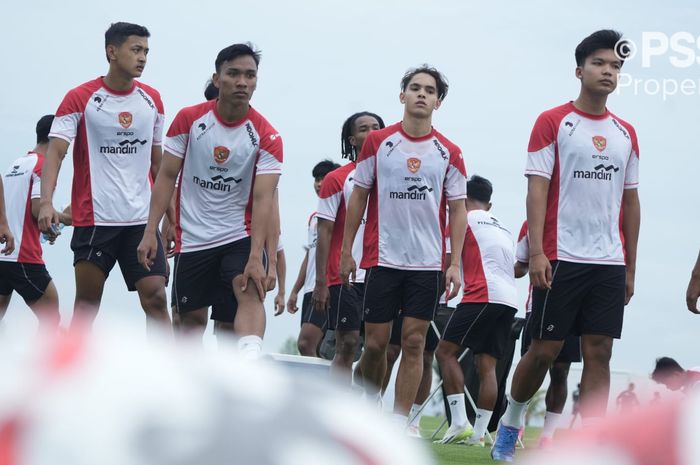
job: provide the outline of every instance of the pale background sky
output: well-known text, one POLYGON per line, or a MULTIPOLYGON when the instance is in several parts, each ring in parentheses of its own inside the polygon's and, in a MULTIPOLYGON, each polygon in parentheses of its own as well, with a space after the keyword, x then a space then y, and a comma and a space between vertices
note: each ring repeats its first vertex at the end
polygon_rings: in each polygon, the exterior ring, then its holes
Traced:
MULTIPOLYGON (((141 80, 161 91, 168 124, 180 108, 203 101, 202 91, 219 50, 235 42, 253 41, 263 53, 254 105, 279 131, 284 140, 285 160, 280 186, 283 239, 287 256, 289 293, 303 256, 307 217, 316 205, 310 172, 315 162, 328 157, 340 162, 340 128, 345 118, 355 111, 368 110, 380 114, 388 124, 398 121, 403 111, 398 101, 399 81, 406 68, 427 62, 444 72, 451 84, 449 95, 434 117, 434 126, 462 148, 468 173, 484 175, 494 183, 494 213, 516 235, 525 216, 526 179, 522 175, 530 130, 538 113, 578 96, 573 50, 582 38, 597 29, 613 27, 640 44, 643 31, 689 32, 696 38, 700 33, 700 7, 689 1, 611 3, 607 1, 569 2, 356 1, 346 2, 300 0, 296 2, 174 2, 113 5, 96 2, 20 2, 3 11, 0 58, 4 69, 0 91, 0 133, 5 142, 0 152, 2 169, 34 146, 34 125, 41 115, 54 112, 67 90, 107 72, 103 40, 108 23, 123 20, 146 25, 151 32, 149 61, 141 80)), ((699 64, 679 70, 669 65, 668 55, 654 59, 650 68, 641 69, 639 56, 625 64, 624 71, 640 79, 693 79, 695 94, 663 97, 625 88, 609 99, 609 109, 635 126, 640 141, 642 222, 635 295, 626 313, 623 338, 614 345, 613 368, 648 375, 657 356, 670 354, 685 366, 700 365, 695 349, 700 331, 700 318, 685 310, 684 293, 698 249, 697 124, 700 119, 699 64)), ((107 328, 118 319, 133 323, 136 336, 144 334, 144 319, 135 293, 127 293, 117 266, 108 280, 97 328, 107 328)), ((59 291, 64 322, 70 319, 74 294, 70 228, 54 247, 45 247, 45 259, 59 291)), ((271 295, 267 304, 269 318, 264 348, 276 352, 287 337, 297 335, 300 316, 271 317, 271 295)), ((4 324, 4 331, 33 333, 34 319, 18 295, 14 297, 4 324)), ((72 162, 70 154, 64 163, 55 197, 56 207, 69 202, 72 162)), ((519 281, 520 301, 525 301, 526 281, 519 281)))

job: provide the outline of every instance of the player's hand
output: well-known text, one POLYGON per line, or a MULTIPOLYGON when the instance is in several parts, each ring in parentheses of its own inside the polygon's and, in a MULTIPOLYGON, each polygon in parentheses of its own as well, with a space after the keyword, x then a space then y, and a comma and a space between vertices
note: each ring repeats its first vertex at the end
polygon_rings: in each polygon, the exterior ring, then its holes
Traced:
POLYGON ((268 272, 265 281, 265 287, 266 291, 271 291, 275 289, 277 282, 276 264, 270 264, 268 267, 268 272))
POLYGON ((48 203, 40 204, 40 208, 38 218, 38 224, 40 231, 47 235, 48 237, 52 237, 56 236, 54 229, 51 225, 58 225, 60 221, 59 213, 55 210, 52 204, 48 203))
POLYGON ((4 223, 0 225, 0 244, 4 244, 4 246, 0 252, 1 254, 6 255, 10 255, 14 251, 15 247, 15 242, 14 237, 12 233, 9 228, 9 224, 4 223))
POLYGON ((687 307, 689 311, 696 314, 700 314, 700 310, 698 310, 698 300, 700 297, 700 274, 693 273, 689 282, 686 294, 686 299, 687 307))
POLYGON ((530 282, 534 288, 547 289, 551 289, 552 279, 552 269, 551 264, 544 253, 541 253, 530 256, 529 269, 530 282))
POLYGON ((155 232, 149 232, 147 229, 144 233, 143 237, 137 248, 137 258, 139 263, 148 271, 150 271, 157 254, 157 246, 158 246, 156 234, 155 232))
POLYGON ((59 217, 60 223, 64 224, 66 226, 72 226, 72 212, 71 205, 66 206, 63 211, 59 213, 59 217))
POLYGON ((452 265, 446 270, 444 280, 445 278, 445 290, 447 298, 445 299, 448 301, 457 296, 458 293, 461 287, 461 281, 460 270, 457 264, 452 265))
POLYGON ((635 271, 628 268, 626 271, 625 302, 625 306, 629 303, 631 299, 634 294, 635 280, 635 271))
POLYGON ((354 259, 350 253, 342 253, 340 261, 340 277, 344 285, 348 287, 352 287, 352 283, 354 283, 356 279, 356 272, 357 268, 356 263, 354 259))
POLYGON ((163 240, 166 256, 166 258, 172 258, 175 254, 176 228, 164 222, 161 232, 161 236, 163 240))
POLYGON ((277 316, 283 313, 285 309, 285 303, 284 294, 280 293, 278 293, 275 298, 274 301, 274 316, 277 316))
POLYGON ((291 292, 289 298, 287 302, 287 311, 292 314, 296 313, 298 310, 297 304, 298 294, 295 292, 291 292))
POLYGON ((312 303, 315 309, 319 311, 324 312, 328 310, 330 306, 330 296, 328 287, 317 283, 313 291, 312 296, 312 303))
POLYGON ((264 301, 266 292, 267 278, 267 274, 264 269, 262 261, 259 257, 255 258, 249 258, 243 273, 243 284, 241 290, 245 293, 250 282, 252 282, 256 289, 259 297, 261 301, 264 301))

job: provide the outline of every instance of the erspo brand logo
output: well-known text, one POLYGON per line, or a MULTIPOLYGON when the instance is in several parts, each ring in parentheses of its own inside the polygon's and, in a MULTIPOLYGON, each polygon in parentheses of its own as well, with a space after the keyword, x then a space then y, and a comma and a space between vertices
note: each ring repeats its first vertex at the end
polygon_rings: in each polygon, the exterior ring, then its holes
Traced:
POLYGON ((214 160, 217 164, 221 164, 225 163, 228 159, 230 155, 230 151, 227 147, 221 146, 216 146, 214 149, 213 156, 214 160))
POLYGON ((414 174, 418 172, 420 168, 421 164, 421 160, 417 158, 413 157, 407 159, 407 167, 410 172, 414 174))
POLYGON ((118 118, 119 123, 124 129, 128 129, 132 124, 133 120, 133 115, 129 112, 123 112, 119 113, 118 118))
POLYGON ((607 145, 607 141, 605 137, 601 136, 593 136, 592 139, 593 144, 596 149, 600 152, 604 151, 607 145))

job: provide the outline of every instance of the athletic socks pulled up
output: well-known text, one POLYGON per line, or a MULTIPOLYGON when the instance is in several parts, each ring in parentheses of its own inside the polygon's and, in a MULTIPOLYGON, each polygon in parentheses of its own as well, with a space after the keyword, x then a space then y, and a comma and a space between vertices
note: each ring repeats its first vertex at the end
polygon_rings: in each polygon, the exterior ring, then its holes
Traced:
POLYGON ((451 421, 450 426, 455 425, 463 426, 466 425, 470 425, 467 417, 465 404, 464 397, 464 393, 457 394, 449 395, 448 394, 447 399, 450 410, 451 417, 451 421))
POLYGON ((508 400, 508 405, 504 414, 501 420, 501 423, 507 426, 518 429, 522 428, 524 425, 524 418, 530 400, 523 402, 517 402, 509 395, 507 396, 508 400))
POLYGON ((250 335, 241 337, 238 341, 238 349, 241 353, 244 359, 249 360, 255 360, 259 358, 262 353, 262 348, 263 340, 259 337, 254 335, 250 335))
POLYGON ((474 432, 472 438, 480 439, 484 437, 493 412, 483 409, 477 408, 476 413, 476 418, 474 426, 474 432))
POLYGON ((544 426, 540 438, 552 438, 555 431, 559 425, 562 414, 548 411, 545 414, 544 422, 544 426))

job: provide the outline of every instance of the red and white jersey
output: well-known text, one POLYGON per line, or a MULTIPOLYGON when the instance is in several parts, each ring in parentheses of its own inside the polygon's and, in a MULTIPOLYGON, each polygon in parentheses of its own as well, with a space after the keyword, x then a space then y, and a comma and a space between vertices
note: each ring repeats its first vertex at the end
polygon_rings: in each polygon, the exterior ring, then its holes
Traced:
POLYGON ((468 223, 462 255, 463 289, 463 297, 460 303, 488 303, 501 304, 517 308, 517 294, 514 273, 514 245, 511 233, 492 215, 488 212, 483 210, 473 210, 468 212, 467 217, 468 223))
POLYGON ((315 287, 316 273, 316 250, 318 233, 317 235, 317 220, 316 211, 309 217, 307 232, 307 243, 304 247, 308 254, 307 261, 304 284, 303 287, 303 294, 313 292, 315 287))
POLYGON ((582 263, 605 264, 625 264, 625 259, 621 228, 622 195, 624 189, 636 189, 638 185, 639 152, 636 133, 631 125, 609 112, 602 115, 591 115, 577 110, 571 102, 542 113, 538 118, 531 133, 525 176, 542 176, 550 180, 543 240, 543 250, 548 259, 582 263))
POLYGON ((177 115, 167 132, 164 148, 168 153, 183 159, 176 196, 176 253, 208 249, 236 241, 250 235, 254 182, 257 175, 281 175, 283 153, 281 136, 252 106, 243 119, 235 123, 226 123, 216 109, 217 100, 213 100, 182 109, 177 115))
POLYGON ((355 185, 370 190, 364 241, 364 252, 360 267, 367 268, 378 266, 408 270, 442 270, 444 254, 443 243, 447 201, 466 199, 466 171, 460 149, 436 130, 421 138, 413 138, 404 132, 399 122, 384 129, 371 132, 365 141, 358 159, 355 181, 355 185))
MULTIPOLYGON (((519 262, 527 264, 529 263, 529 243, 527 221, 525 221, 522 226, 518 236, 518 240, 516 244, 515 259, 519 262)), ((532 285, 529 283, 528 290, 528 294, 525 306, 526 315, 529 314, 532 309, 532 285)))
POLYGON ((161 146, 164 117, 163 105, 159 93, 154 89, 135 80, 132 89, 124 92, 108 89, 101 77, 69 90, 58 108, 49 136, 63 139, 69 143, 74 141, 73 156, 74 171, 71 201, 74 226, 118 226, 143 224, 147 223, 152 180, 150 174, 152 146, 161 146))
POLYGON ((31 209, 31 200, 40 198, 40 179, 44 158, 43 154, 29 152, 26 156, 16 159, 2 177, 4 190, 4 198, 9 228, 15 238, 15 250, 8 256, 0 254, 0 261, 36 264, 44 264, 37 220, 33 217, 31 209))
MULTIPOLYGON (((319 195, 317 217, 334 222, 327 264, 327 285, 330 286, 342 284, 339 273, 340 258, 347 205, 354 187, 354 178, 356 171, 356 165, 353 161, 332 171, 324 178, 319 195)), ((357 263, 361 262, 363 251, 363 241, 367 212, 365 211, 359 228, 353 244, 352 253, 353 257, 357 263)), ((355 282, 364 283, 365 269, 357 268, 355 282)))

